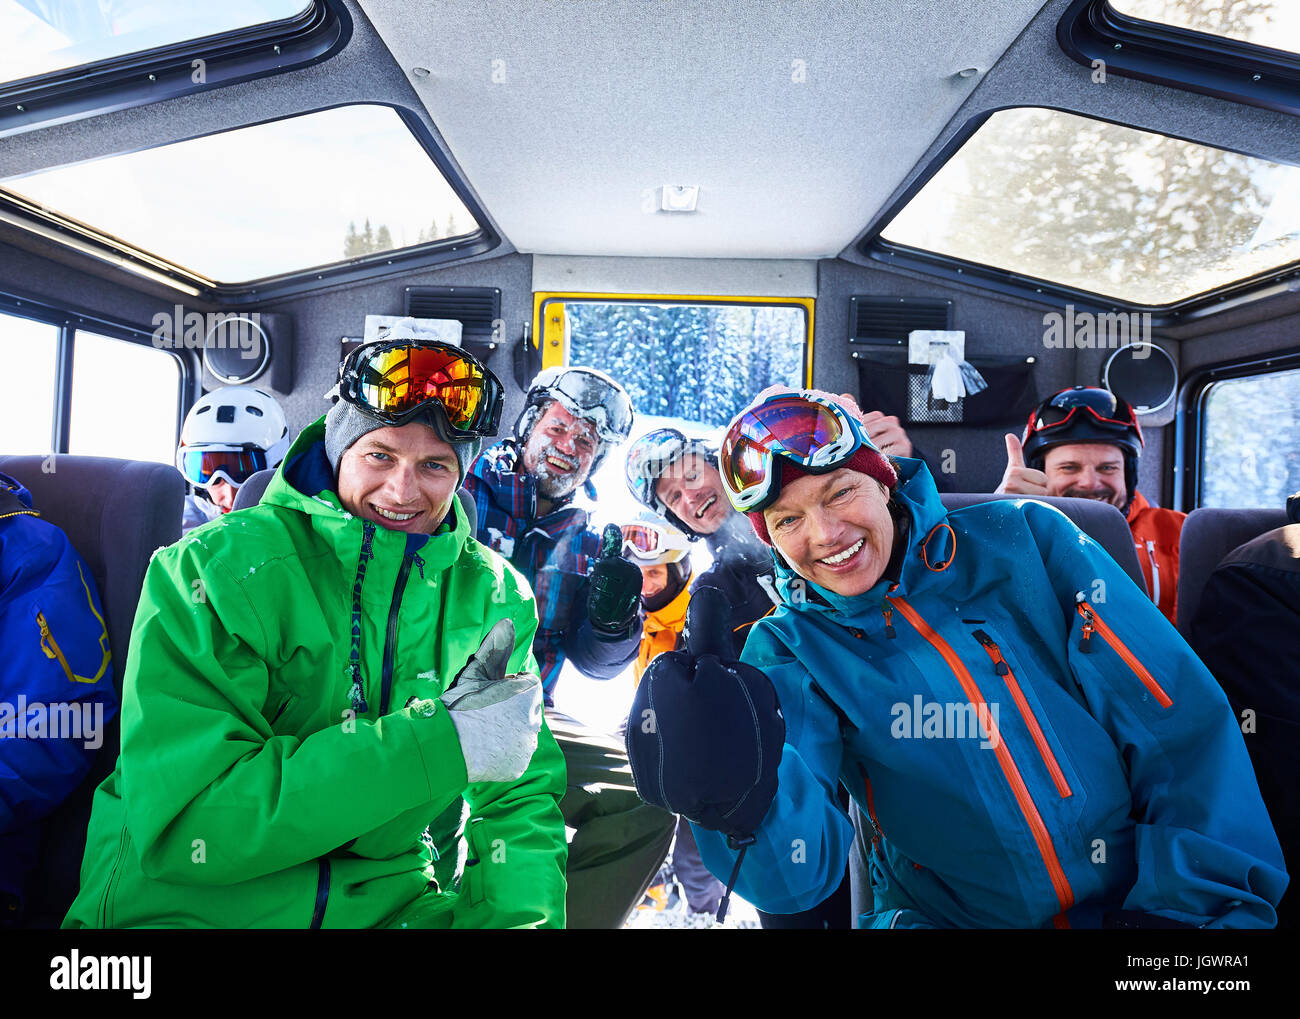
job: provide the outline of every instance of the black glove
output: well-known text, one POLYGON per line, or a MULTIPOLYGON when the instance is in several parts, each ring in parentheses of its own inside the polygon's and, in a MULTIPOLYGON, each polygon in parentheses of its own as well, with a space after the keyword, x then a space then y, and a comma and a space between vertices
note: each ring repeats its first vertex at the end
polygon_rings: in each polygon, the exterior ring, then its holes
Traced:
POLYGON ((602 535, 599 557, 589 574, 588 614, 593 628, 607 636, 627 637, 638 612, 642 581, 641 570, 621 555, 622 532, 616 524, 608 524, 602 535))
POLYGON ((647 802, 685 816, 704 828, 723 832, 739 843, 750 839, 768 811, 777 787, 777 773, 785 739, 785 725, 774 686, 759 669, 735 660, 729 623, 730 607, 721 590, 705 587, 694 591, 688 609, 684 651, 665 652, 653 659, 636 692, 627 730, 627 748, 638 793, 647 802))

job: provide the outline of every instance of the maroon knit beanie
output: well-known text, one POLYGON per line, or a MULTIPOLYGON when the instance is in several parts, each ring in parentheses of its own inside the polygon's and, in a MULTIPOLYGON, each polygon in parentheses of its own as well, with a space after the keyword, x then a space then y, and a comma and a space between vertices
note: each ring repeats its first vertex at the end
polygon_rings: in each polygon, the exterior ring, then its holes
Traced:
MULTIPOLYGON (((893 466, 885 455, 865 443, 846 461, 835 469, 846 468, 866 474, 883 484, 892 491, 897 486, 898 476, 893 466)), ((778 456, 780 473, 779 484, 781 489, 797 478, 811 473, 784 456, 778 456)), ((762 511, 746 513, 758 538, 770 547, 772 543, 762 511)))

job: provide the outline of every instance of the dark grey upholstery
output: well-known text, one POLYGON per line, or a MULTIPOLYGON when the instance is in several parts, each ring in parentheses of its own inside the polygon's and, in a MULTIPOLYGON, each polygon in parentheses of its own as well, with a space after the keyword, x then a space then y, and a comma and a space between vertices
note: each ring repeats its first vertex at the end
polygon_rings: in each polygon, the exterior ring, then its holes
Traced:
MULTIPOLYGON (((1145 593, 1147 588, 1135 551, 1132 534, 1124 517, 1114 506, 1091 499, 1055 497, 1035 497, 1035 500, 1054 506, 1066 514, 1077 526, 1100 544, 1145 593)), ((947 493, 940 496, 944 506, 951 510, 996 499, 1025 498, 1021 496, 981 493, 947 493)))
MULTIPOLYGON (((270 480, 276 473, 275 469, 268 469, 254 474, 237 490, 232 510, 238 510, 258 504, 270 480)), ((471 524, 471 530, 477 530, 477 517, 474 499, 466 489, 460 489, 457 494, 471 524)))
POLYGON ((1185 521, 1180 538, 1177 621, 1178 630, 1186 637, 1209 578, 1222 559, 1240 545, 1289 522, 1283 508, 1235 509, 1202 508, 1193 511, 1185 521))
MULTIPOLYGON (((180 535, 185 486, 174 466, 94 457, 55 456, 49 474, 42 469, 48 458, 39 456, 0 456, 0 471, 13 476, 32 492, 33 505, 44 520, 62 529, 93 572, 108 629, 115 681, 120 697, 131 629, 149 560, 156 548, 173 543, 180 535)), ((31 882, 33 892, 25 920, 29 926, 58 926, 76 894, 94 788, 114 769, 120 744, 118 717, 114 718, 104 733, 104 741, 86 779, 45 822, 40 862, 31 882)))
POLYGON ((255 505, 259 502, 269 482, 274 476, 276 472, 275 467, 254 473, 240 486, 236 492, 232 510, 238 510, 255 505))

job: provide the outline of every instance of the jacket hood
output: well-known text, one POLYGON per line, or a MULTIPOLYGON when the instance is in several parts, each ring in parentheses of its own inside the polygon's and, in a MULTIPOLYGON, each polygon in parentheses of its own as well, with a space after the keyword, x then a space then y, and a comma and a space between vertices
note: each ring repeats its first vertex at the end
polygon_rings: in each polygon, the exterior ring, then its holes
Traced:
MULTIPOLYGON (((916 458, 894 458, 900 480, 891 497, 908 518, 908 533, 897 580, 899 593, 905 595, 919 585, 935 583, 955 554, 955 539, 933 478, 924 461, 916 458)), ((856 596, 842 596, 797 575, 774 547, 772 551, 776 564, 777 588, 785 605, 796 609, 851 614, 869 608, 874 611, 895 582, 887 573, 868 591, 856 596)))
MULTIPOLYGON (((325 419, 324 414, 298 434, 259 503, 287 507, 308 515, 315 530, 343 554, 350 547, 354 556, 357 538, 366 522, 344 510, 337 493, 337 483, 326 455, 324 441, 325 419)), ((380 548, 401 546, 402 552, 408 554, 419 550, 434 569, 450 566, 471 534, 471 527, 458 499, 453 498, 451 508, 435 534, 407 534, 374 524, 375 540, 380 548)))
POLYGON ((7 474, 0 473, 0 516, 15 513, 26 513, 34 515, 39 515, 33 508, 31 495, 28 489, 15 479, 7 474))

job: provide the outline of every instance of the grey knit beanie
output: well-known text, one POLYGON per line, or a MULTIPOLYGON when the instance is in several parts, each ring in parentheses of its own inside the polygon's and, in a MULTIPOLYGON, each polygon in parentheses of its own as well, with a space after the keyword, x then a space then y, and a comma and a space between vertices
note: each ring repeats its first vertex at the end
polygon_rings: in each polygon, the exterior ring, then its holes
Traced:
MULTIPOLYGON (((361 437, 371 431, 386 427, 387 423, 366 413, 346 400, 339 399, 325 416, 325 450, 336 480, 342 455, 361 437)), ((445 432, 445 426, 439 414, 426 412, 418 415, 406 423, 419 423, 433 428, 438 437, 450 445, 457 458, 459 466, 459 484, 463 483, 470 465, 481 450, 482 438, 464 439, 450 439, 445 432)))

